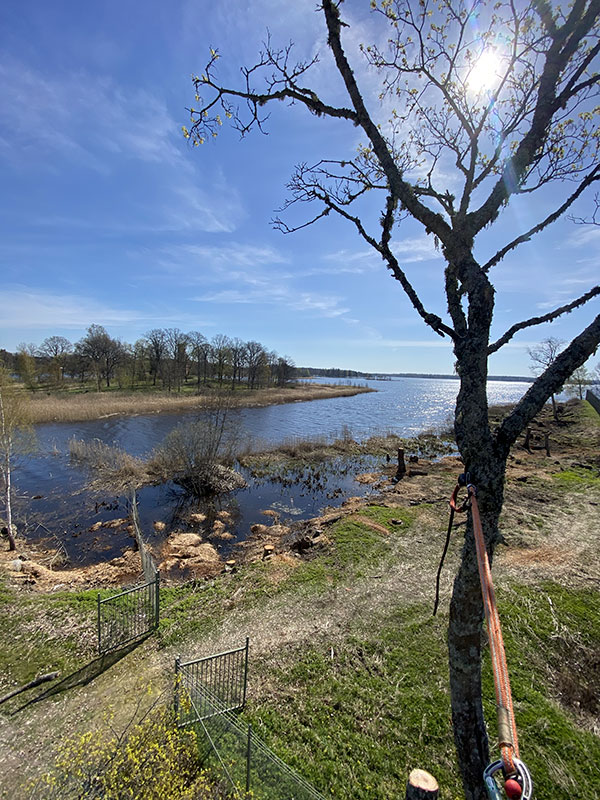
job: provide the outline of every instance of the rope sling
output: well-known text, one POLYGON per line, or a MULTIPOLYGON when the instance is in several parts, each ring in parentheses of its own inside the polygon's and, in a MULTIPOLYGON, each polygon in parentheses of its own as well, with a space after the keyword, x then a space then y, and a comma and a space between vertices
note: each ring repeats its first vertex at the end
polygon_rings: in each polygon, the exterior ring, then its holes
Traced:
POLYGON ((439 604, 440 575, 447 551, 455 512, 471 511, 481 589, 488 634, 495 689, 498 723, 498 743, 502 759, 490 764, 484 772, 484 782, 490 800, 502 800, 495 775, 501 771, 504 779, 504 791, 509 800, 530 800, 533 793, 533 785, 528 769, 519 758, 518 736, 515 722, 511 690, 505 651, 492 577, 478 505, 475 486, 468 482, 468 476, 460 476, 450 501, 450 521, 443 553, 437 575, 434 616, 439 604), (458 505, 458 495, 460 488, 466 484, 467 497, 462 504, 458 505))

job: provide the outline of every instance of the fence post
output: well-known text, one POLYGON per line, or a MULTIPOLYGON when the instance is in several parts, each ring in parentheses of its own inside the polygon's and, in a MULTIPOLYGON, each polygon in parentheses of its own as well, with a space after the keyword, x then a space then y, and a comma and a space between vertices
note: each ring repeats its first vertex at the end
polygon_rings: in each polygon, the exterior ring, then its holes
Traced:
POLYGON ((246 757, 247 762, 246 769, 246 795, 250 794, 250 780, 251 758, 251 741, 252 727, 249 723, 248 727, 247 740, 247 752, 246 757))
POLYGON ((159 623, 160 589, 160 572, 156 569, 155 576, 155 614, 154 627, 158 628, 159 623))
POLYGON ((180 682, 181 678, 180 673, 180 667, 181 657, 182 656, 178 655, 175 660, 175 682, 174 701, 174 705, 175 719, 176 725, 179 725, 179 710, 180 702, 179 704, 180 682))
POLYGON ((99 653, 103 652, 102 651, 101 646, 101 600, 100 593, 98 593, 97 598, 97 627, 98 649, 99 653))
POLYGON ((248 666, 249 644, 249 637, 246 637, 245 652, 244 677, 243 690, 243 694, 242 707, 245 707, 246 702, 247 684, 248 666))

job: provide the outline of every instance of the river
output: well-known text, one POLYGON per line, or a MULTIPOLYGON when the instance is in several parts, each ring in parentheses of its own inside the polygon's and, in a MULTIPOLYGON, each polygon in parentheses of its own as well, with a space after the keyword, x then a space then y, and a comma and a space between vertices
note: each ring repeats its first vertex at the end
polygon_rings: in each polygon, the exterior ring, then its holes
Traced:
MULTIPOLYGON (((72 563, 86 563, 114 557, 132 543, 123 531, 90 532, 89 528, 96 522, 127 515, 126 498, 97 498, 85 490, 86 472, 70 461, 68 443, 71 438, 88 440, 96 439, 118 446, 135 456, 146 456, 177 425, 196 418, 194 413, 185 413, 142 416, 118 416, 87 422, 45 424, 36 426, 38 450, 15 466, 17 522, 30 538, 54 538, 63 544, 72 563)), ((358 440, 375 433, 393 432, 407 437, 450 422, 459 382, 449 379, 402 378, 383 381, 357 381, 377 391, 354 396, 239 410, 239 424, 244 437, 252 440, 255 445, 279 443, 287 439, 315 437, 334 437, 347 430, 358 440)), ((357 483, 340 462, 320 471, 319 480, 310 487, 301 480, 291 485, 275 481, 252 481, 248 487, 223 500, 220 505, 235 516, 235 541, 246 537, 251 524, 267 521, 260 511, 271 508, 280 512, 283 519, 300 519, 315 516, 323 506, 339 504, 345 497, 371 491, 357 483)), ((139 494, 141 522, 146 532, 153 533, 152 523, 158 520, 166 523, 166 530, 182 529, 181 512, 185 499, 175 485, 144 488, 139 494)), ((516 402, 529 387, 525 382, 489 381, 488 396, 490 404, 516 402)), ((374 464, 366 458, 357 468, 366 469, 374 464)), ((196 502, 194 510, 208 511, 196 502)))

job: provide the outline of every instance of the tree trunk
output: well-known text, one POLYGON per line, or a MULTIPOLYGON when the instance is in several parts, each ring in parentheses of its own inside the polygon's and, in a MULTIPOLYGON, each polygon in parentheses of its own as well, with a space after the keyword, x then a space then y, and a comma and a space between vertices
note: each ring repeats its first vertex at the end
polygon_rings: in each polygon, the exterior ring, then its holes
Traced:
POLYGON ((0 434, 2 438, 2 448, 4 452, 4 465, 2 469, 5 487, 5 502, 7 529, 7 535, 9 543, 9 550, 14 551, 16 547, 12 524, 11 485, 11 457, 13 446, 12 432, 10 428, 10 424, 7 418, 2 394, 0 392, 0 434))
MULTIPOLYGON (((464 464, 468 482, 476 486, 479 508, 486 546, 491 560, 498 533, 498 521, 502 507, 506 454, 499 451, 489 426, 487 395, 487 352, 493 309, 493 291, 486 277, 469 254, 455 267, 468 286, 469 303, 468 322, 459 339, 455 340, 456 367, 461 382, 456 404, 454 425, 457 445, 464 464)), ((481 645, 484 614, 471 517, 469 512, 460 567, 454 583, 449 615, 448 644, 451 697, 454 737, 466 800, 484 800, 488 795, 483 782, 483 772, 489 762, 489 747, 483 712, 481 690, 481 645)), ((455 314, 460 322, 460 312, 455 308, 455 314)))
POLYGON ((11 493, 12 489, 11 482, 11 469, 9 457, 7 455, 6 464, 6 473, 5 477, 6 487, 6 498, 5 503, 6 507, 7 527, 7 533, 9 544, 9 551, 16 551, 16 544, 13 531, 12 518, 12 512, 11 493))
MULTIPOLYGON (((450 607, 448 638, 451 698, 454 736, 466 800, 484 800, 487 796, 483 783, 483 771, 490 761, 488 740, 483 713, 481 675, 483 608, 471 516, 469 512, 460 568, 455 580, 450 607)), ((491 559, 498 530, 498 520, 502 506, 505 464, 501 458, 485 463, 474 461, 468 464, 470 479, 476 487, 479 507, 488 553, 491 559)))

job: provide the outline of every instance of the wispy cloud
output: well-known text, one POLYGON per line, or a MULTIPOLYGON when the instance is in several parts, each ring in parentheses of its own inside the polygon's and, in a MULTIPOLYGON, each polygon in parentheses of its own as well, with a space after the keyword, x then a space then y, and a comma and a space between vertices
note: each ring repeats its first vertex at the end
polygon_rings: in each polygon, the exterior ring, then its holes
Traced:
POLYGON ((161 212, 164 218, 162 229, 166 231, 203 231, 207 233, 233 233, 246 215, 239 193, 234 187, 228 186, 217 180, 211 181, 210 191, 201 187, 190 177, 185 179, 182 175, 171 189, 171 195, 168 202, 162 207, 161 212))
POLYGON ((304 275, 320 275, 345 273, 356 274, 363 274, 371 271, 377 267, 380 257, 374 250, 362 250, 354 251, 342 249, 335 252, 324 255, 321 260, 326 264, 316 267, 310 267, 304 271, 304 275))
POLYGON ((425 236, 426 235, 409 238, 404 238, 393 245, 393 251, 395 256, 403 263, 412 263, 426 261, 439 260, 443 259, 440 251, 436 249, 435 242, 433 235, 425 236))
POLYGON ((567 239, 566 244, 567 247, 587 247, 593 244, 596 256, 600 246, 600 226, 584 225, 576 227, 567 239))
MULTIPOLYGON (((155 259, 162 271, 166 270, 170 275, 179 275, 189 282, 204 282, 210 275, 219 280, 224 278, 246 282, 252 282, 259 279, 256 269, 289 263, 289 257, 277 249, 268 245, 260 245, 231 241, 217 245, 203 245, 184 244, 162 249, 155 259)), ((154 255, 143 250, 139 255, 143 258, 154 255)), ((263 280, 270 280, 273 276, 264 275, 263 280)))
POLYGON ((293 310, 297 312, 305 312, 312 316, 332 318, 344 316, 350 310, 341 304, 343 300, 337 296, 305 292, 297 292, 286 286, 275 286, 266 282, 256 288, 250 290, 228 289, 197 296, 191 299, 203 303, 237 304, 270 305, 293 310))
MULTIPOLYGON (((22 287, 16 287, 9 289, 0 289, 0 305, 2 309, 2 328, 8 331, 15 329, 86 329, 93 321, 106 326, 129 327, 136 324, 154 324, 158 315, 156 307, 145 310, 133 308, 118 308, 81 294, 66 294, 22 287)), ((161 307, 160 314, 161 324, 171 324, 175 325, 198 324, 206 325, 206 322, 199 323, 197 316, 166 307, 161 307)))
POLYGON ((103 324, 115 324, 126 323, 143 317, 140 313, 132 309, 119 309, 85 296, 64 294, 35 289, 17 288, 13 289, 0 289, 0 304, 3 309, 2 318, 2 326, 7 329, 24 327, 33 328, 44 328, 52 325, 61 328, 79 328, 87 326, 94 320, 99 320, 103 324))
POLYGON ((177 144, 178 128, 161 99, 143 89, 126 90, 116 86, 107 78, 80 72, 61 75, 37 72, 13 58, 0 62, 0 78, 3 88, 3 102, 0 106, 0 122, 7 132, 0 153, 9 154, 14 162, 41 165, 56 169, 56 157, 101 171, 110 171, 111 156, 119 155, 131 159, 159 163, 182 163, 181 146, 177 144))

